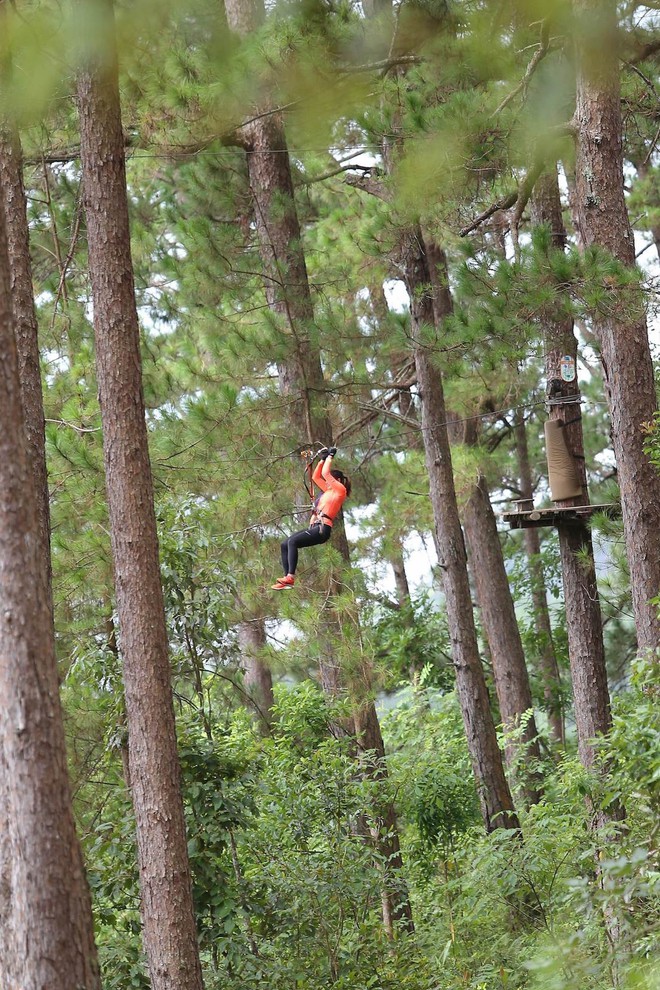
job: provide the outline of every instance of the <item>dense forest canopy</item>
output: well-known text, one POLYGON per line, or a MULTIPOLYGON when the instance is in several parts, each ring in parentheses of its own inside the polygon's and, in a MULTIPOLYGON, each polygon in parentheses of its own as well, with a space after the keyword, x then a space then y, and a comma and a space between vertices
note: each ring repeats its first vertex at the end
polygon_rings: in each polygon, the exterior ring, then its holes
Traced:
POLYGON ((652 990, 660 985, 658 826, 660 819, 660 427, 657 412, 660 250, 660 14, 657 3, 572 0, 0 0, 0 843, 0 988, 185 990, 458 990, 652 990), (333 489, 310 518, 317 487, 333 489), (290 535, 303 532, 297 570, 290 535))

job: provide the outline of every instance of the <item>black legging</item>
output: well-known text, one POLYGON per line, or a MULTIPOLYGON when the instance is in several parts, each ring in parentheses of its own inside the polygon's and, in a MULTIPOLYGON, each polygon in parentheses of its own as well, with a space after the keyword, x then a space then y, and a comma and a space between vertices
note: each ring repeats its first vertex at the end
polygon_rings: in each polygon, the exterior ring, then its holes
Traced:
POLYGON ((304 530, 293 534, 281 543, 281 553, 284 575, 295 574, 298 561, 298 550, 302 547, 308 547, 323 544, 329 540, 332 532, 332 527, 326 524, 317 523, 304 530))

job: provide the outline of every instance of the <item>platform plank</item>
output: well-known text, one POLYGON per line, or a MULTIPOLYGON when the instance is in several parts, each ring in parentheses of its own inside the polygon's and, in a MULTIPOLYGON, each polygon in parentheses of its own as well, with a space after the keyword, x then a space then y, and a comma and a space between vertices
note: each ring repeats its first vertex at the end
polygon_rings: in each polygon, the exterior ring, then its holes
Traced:
POLYGON ((615 503, 598 504, 569 507, 549 506, 526 509, 518 509, 514 511, 502 513, 502 521, 508 523, 511 529, 533 528, 583 523, 591 518, 594 514, 603 512, 612 517, 620 515, 620 506, 615 503))

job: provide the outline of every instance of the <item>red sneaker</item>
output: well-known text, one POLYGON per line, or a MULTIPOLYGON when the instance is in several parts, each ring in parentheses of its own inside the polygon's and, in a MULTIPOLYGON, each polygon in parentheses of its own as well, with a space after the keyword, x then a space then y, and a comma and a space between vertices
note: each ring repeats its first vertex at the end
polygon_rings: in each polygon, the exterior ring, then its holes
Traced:
POLYGON ((273 590, 286 590, 292 588, 294 585, 294 577, 287 575, 286 577, 278 578, 276 582, 271 586, 273 590))

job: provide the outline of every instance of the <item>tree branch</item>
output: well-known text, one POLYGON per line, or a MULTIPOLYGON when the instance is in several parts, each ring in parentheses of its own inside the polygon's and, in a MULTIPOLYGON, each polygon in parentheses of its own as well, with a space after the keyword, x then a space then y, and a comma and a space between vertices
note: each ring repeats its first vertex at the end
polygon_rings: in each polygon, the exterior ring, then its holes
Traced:
POLYGON ((638 62, 642 62, 660 52, 660 39, 655 39, 647 43, 631 53, 631 61, 638 62))
MULTIPOLYGON (((525 207, 530 197, 537 179, 544 169, 548 160, 548 152, 546 147, 544 156, 538 154, 516 190, 494 203, 459 231, 459 237, 465 237, 498 211, 516 207, 512 219, 512 231, 515 243, 517 236, 517 227, 525 207)), ((576 126, 572 120, 563 124, 550 128, 549 132, 551 136, 558 137, 569 135, 573 136, 576 132, 576 126)))
POLYGON ((347 175, 344 181, 349 185, 382 200, 386 202, 390 201, 389 193, 384 184, 384 183, 370 176, 355 176, 347 175))
POLYGON ((364 592, 366 598, 377 603, 382 605, 392 611, 401 611, 401 605, 396 601, 383 594, 377 594, 367 591, 364 592))
POLYGON ((298 180, 298 184, 307 186, 311 184, 326 180, 339 174, 354 170, 360 170, 365 173, 365 179, 370 173, 374 171, 374 166, 365 166, 351 163, 339 166, 319 175, 306 178, 302 178, 298 180))
POLYGON ((424 61, 420 56, 411 54, 407 55, 401 55, 355 66, 349 66, 342 70, 347 73, 358 72, 382 71, 385 75, 389 69, 402 65, 409 65, 420 64, 424 61))
POLYGON ((80 147, 77 145, 52 150, 46 153, 40 153, 34 157, 28 156, 23 157, 23 165, 39 166, 45 164, 66 164, 80 159, 80 147))
POLYGON ((530 169, 520 185, 515 207, 512 213, 511 220, 511 233, 516 257, 519 257, 519 242, 518 235, 520 223, 525 208, 533 191, 536 182, 545 167, 545 160, 539 158, 530 169))
POLYGON ((390 394, 383 397, 379 406, 373 405, 365 406, 369 411, 363 416, 343 428, 337 435, 336 439, 338 444, 342 443, 345 439, 353 435, 382 415, 389 414, 389 408, 399 397, 400 392, 416 384, 416 376, 404 379, 403 375, 409 375, 415 363, 410 360, 402 370, 402 377, 387 387, 390 394))
POLYGON ((459 237, 465 237, 480 226, 486 220, 499 211, 508 209, 516 203, 518 196, 518 191, 515 191, 493 204, 476 217, 471 223, 462 228, 459 232, 459 237))
POLYGON ((491 116, 497 116, 522 90, 525 97, 527 89, 532 76, 538 65, 546 55, 550 49, 549 42, 549 29, 547 21, 544 19, 541 23, 541 38, 538 49, 534 54, 529 63, 522 79, 519 83, 504 99, 495 110, 491 116))

